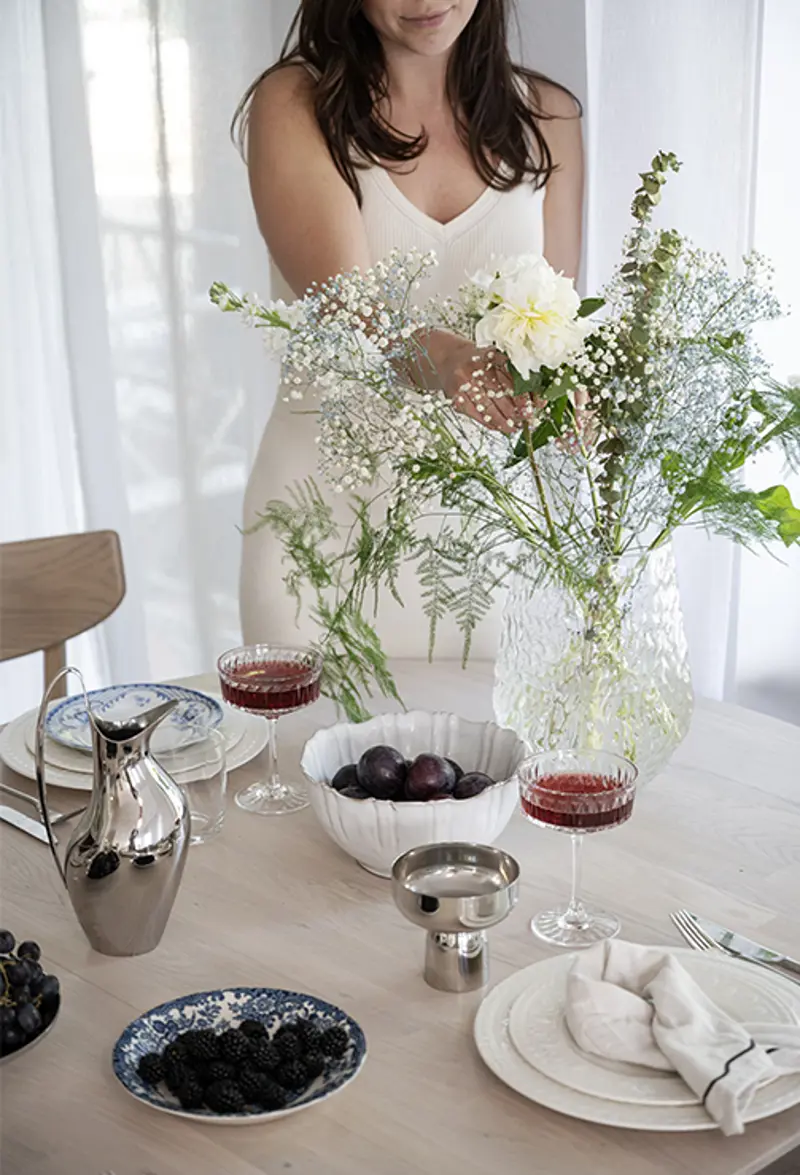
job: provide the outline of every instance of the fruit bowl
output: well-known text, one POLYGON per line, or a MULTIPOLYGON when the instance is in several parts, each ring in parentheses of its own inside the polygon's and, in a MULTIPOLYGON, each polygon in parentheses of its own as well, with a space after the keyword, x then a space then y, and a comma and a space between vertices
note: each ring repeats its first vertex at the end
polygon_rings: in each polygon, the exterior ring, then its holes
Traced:
POLYGON ((310 805, 330 838, 368 871, 388 879, 394 860, 409 849, 426 844, 457 841, 490 844, 502 833, 518 803, 518 789, 514 773, 529 751, 513 732, 490 723, 471 722, 450 713, 414 711, 381 715, 361 724, 343 723, 319 731, 306 743, 300 764, 309 783, 310 805), (482 772, 499 781, 470 799, 442 798, 434 802, 354 799, 331 788, 330 782, 341 767, 357 761, 368 748, 378 745, 394 747, 409 759, 428 752, 457 762, 468 772, 482 772))

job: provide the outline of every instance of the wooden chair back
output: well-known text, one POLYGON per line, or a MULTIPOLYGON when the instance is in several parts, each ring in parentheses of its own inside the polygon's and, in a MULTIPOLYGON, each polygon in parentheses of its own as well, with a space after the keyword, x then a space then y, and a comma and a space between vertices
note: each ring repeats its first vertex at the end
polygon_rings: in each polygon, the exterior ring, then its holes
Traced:
MULTIPOLYGON (((43 650, 45 689, 66 663, 66 641, 92 628, 113 613, 125 596, 125 580, 119 536, 111 530, 0 544, 0 662, 43 650)), ((64 680, 53 696, 63 696, 67 690, 64 680)))

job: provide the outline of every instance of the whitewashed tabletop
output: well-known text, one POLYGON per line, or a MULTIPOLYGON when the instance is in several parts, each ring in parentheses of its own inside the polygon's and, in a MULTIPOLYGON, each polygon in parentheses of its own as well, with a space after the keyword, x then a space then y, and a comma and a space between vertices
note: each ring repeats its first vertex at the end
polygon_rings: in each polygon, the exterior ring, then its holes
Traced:
MULTIPOLYGON (((274 820, 247 815, 230 803, 225 831, 217 842, 192 849, 178 900, 161 945, 149 955, 123 960, 93 954, 73 917, 46 847, 12 827, 0 826, 1 925, 42 944, 48 968, 61 976, 64 1002, 56 1028, 37 1048, 0 1068, 0 1168, 4 1175, 355 1175, 487 1175, 752 1175, 800 1145, 800 1108, 748 1127, 743 1137, 641 1133, 582 1123, 533 1105, 502 1085, 481 1063, 471 1036, 479 995, 454 996, 433 991, 421 980, 422 933, 404 921, 392 903, 387 883, 367 874, 327 839, 310 810, 274 820), (359 1081, 329 1103, 270 1125, 239 1128, 203 1127, 152 1112, 128 1096, 111 1073, 110 1054, 116 1038, 131 1019, 153 1005, 192 991, 242 984, 305 990, 341 1005, 361 1023, 369 1040, 369 1058, 359 1081)), ((623 915, 625 936, 646 943, 678 943, 667 915, 678 906, 688 906, 778 948, 800 955, 800 728, 727 705, 699 702, 691 732, 664 774, 640 794, 630 823, 586 845, 584 880, 587 896, 623 915)), ((532 912, 564 894, 568 877, 568 840, 514 818, 499 843, 519 858, 524 876, 519 906, 491 935, 492 984, 549 953, 527 929, 532 912)), ((406 662, 396 667, 406 704, 481 719, 491 716, 491 667, 406 662)), ((313 730, 334 720, 333 708, 324 702, 280 721, 283 767, 296 768, 303 742, 313 730)), ((257 761, 235 773, 232 788, 247 783, 264 765, 257 761)), ((58 791, 52 794, 62 809, 79 795, 58 791)), ((5 781, 30 788, 29 783, 5 769, 5 781)), ((212 677, 189 683, 214 685, 212 677)))

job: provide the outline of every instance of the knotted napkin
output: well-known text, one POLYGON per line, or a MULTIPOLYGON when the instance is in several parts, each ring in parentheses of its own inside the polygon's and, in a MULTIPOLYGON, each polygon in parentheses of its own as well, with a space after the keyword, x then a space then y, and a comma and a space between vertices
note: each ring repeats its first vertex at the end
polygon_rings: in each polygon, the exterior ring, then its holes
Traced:
POLYGON ((740 1024, 720 1010, 705 994, 674 956, 665 951, 620 941, 604 942, 580 954, 571 968, 567 981, 566 1022, 578 1047, 596 1056, 678 1073, 726 1136, 743 1132, 743 1120, 758 1088, 781 1075, 800 1073, 800 1025, 740 1024))

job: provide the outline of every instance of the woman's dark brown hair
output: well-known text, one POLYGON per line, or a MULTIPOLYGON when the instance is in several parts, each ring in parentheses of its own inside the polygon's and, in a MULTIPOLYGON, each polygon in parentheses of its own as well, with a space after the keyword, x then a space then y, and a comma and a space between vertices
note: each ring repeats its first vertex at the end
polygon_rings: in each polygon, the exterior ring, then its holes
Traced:
MULTIPOLYGON (((404 135, 391 126, 379 113, 379 103, 388 95, 385 62, 380 38, 362 11, 362 0, 302 0, 277 63, 258 77, 245 94, 234 117, 232 131, 244 149, 250 103, 259 83, 272 72, 289 64, 306 62, 318 77, 315 93, 315 114, 336 167, 361 203, 355 156, 379 165, 408 163, 418 158, 428 144, 424 128, 418 137, 404 135)), ((449 59, 447 90, 461 137, 481 178, 490 186, 503 191, 530 180, 537 188, 545 184, 554 170, 553 158, 537 122, 550 117, 541 107, 537 83, 548 80, 540 74, 512 63, 507 40, 509 0, 481 0, 449 59)), ((574 98, 578 115, 581 106, 574 98)))

